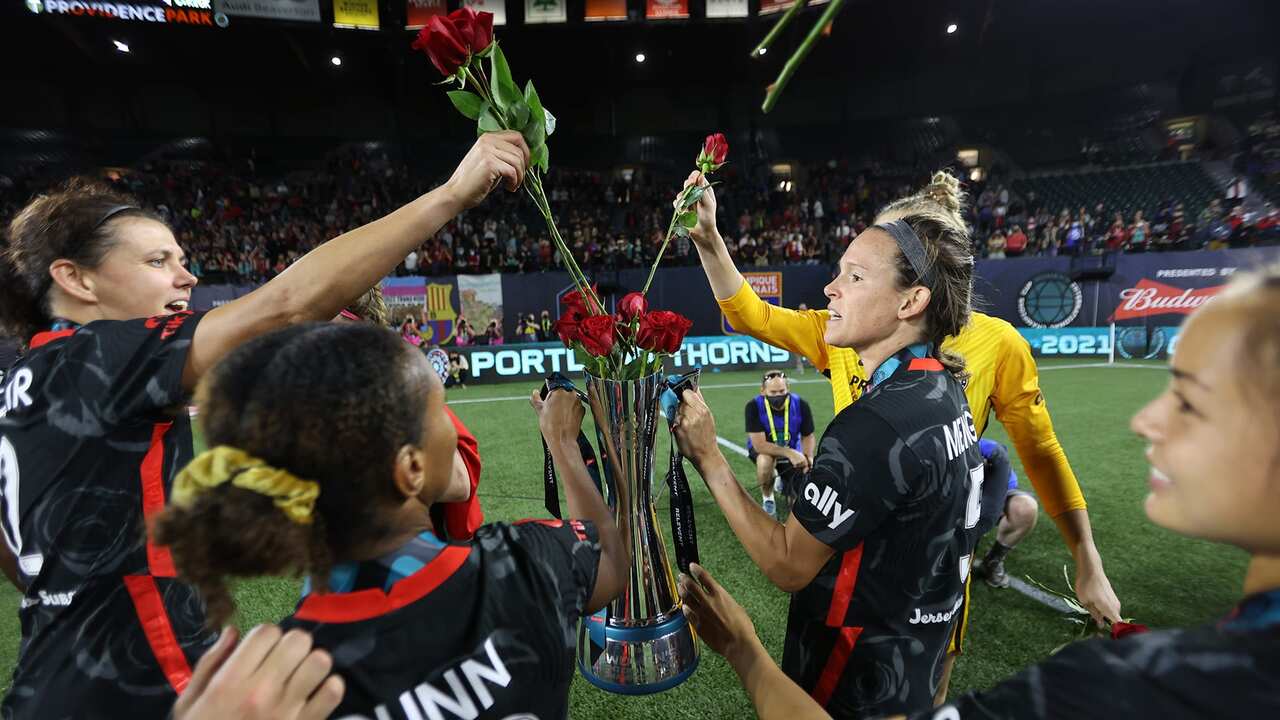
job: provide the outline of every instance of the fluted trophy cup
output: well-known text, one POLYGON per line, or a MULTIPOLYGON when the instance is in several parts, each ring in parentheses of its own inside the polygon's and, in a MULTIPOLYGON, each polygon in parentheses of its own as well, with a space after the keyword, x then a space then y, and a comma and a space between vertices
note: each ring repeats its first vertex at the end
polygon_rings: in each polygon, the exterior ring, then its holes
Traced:
POLYGON ((656 433, 660 420, 659 399, 666 386, 660 372, 638 380, 609 380, 587 375, 587 395, 597 432, 603 496, 612 511, 631 559, 628 584, 625 592, 598 614, 584 619, 579 627, 578 664, 583 676, 594 685, 608 691, 625 694, 646 694, 664 691, 688 679, 699 663, 699 648, 694 632, 682 613, 675 580, 654 507, 652 492, 656 433))

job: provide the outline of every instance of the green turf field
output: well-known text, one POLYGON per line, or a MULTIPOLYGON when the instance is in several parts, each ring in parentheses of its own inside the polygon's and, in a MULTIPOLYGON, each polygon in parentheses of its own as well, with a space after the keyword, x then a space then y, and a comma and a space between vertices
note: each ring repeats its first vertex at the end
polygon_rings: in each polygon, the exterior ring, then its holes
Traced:
MULTIPOLYGON (((1163 387, 1165 371, 1128 365, 1083 368, 1071 363, 1043 363, 1042 385, 1059 435, 1086 494, 1098 546, 1126 615, 1156 628, 1203 623, 1224 612, 1240 594, 1245 558, 1242 553, 1175 536, 1150 524, 1142 513, 1147 467, 1142 457, 1143 443, 1127 429, 1130 415, 1163 387)), ((471 387, 450 392, 450 405, 478 437, 485 466, 480 492, 488 522, 546 515, 541 499, 541 450, 534 416, 525 399, 532 383, 471 387)), ((975 582, 968 650, 957 666, 951 692, 984 687, 1041 658, 1079 632, 1065 617, 1011 590, 994 590, 975 582)), ((738 718, 751 716, 750 706, 734 674, 720 658, 707 652, 697 673, 682 686, 654 697, 624 697, 607 694, 578 679, 572 689, 571 714, 583 718, 738 718)), ((696 473, 690 468, 702 561, 748 609, 766 646, 780 659, 788 597, 771 586, 745 555, 696 473)), ((1011 575, 1028 576, 1063 589, 1062 567, 1071 560, 1049 518, 1043 516, 1035 531, 1005 562, 1011 575)), ((703 376, 704 393, 717 416, 720 436, 743 445, 742 407, 758 388, 758 372, 724 372, 703 376)), ((247 581, 238 590, 242 627, 277 619, 293 608, 299 583, 290 580, 247 581)), ((2 598, 11 611, 0 617, 0 662, 7 681, 18 647, 17 594, 5 584, 2 598)), ((820 433, 833 414, 826 380, 810 371, 792 388, 810 401, 820 433)), ((745 458, 725 451, 742 481, 754 485, 754 471, 745 458)), ((1002 428, 994 420, 987 436, 1007 443, 1002 428)), ((669 437, 661 429, 657 457, 664 458, 669 437)), ((664 496, 658 512, 665 525, 667 514, 664 496)))

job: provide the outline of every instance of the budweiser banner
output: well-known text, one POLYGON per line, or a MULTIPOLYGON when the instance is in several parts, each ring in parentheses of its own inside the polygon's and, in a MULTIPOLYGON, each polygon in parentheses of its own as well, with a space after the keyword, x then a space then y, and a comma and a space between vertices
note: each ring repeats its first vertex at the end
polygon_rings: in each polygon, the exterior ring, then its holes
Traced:
POLYGON ((584 20, 589 21, 627 20, 626 0, 586 0, 584 20))
POLYGON ((646 19, 685 19, 689 17, 689 11, 688 0, 647 0, 646 9, 646 19))
POLYGON ((444 15, 448 13, 446 0, 407 0, 406 11, 406 30, 417 30, 423 28, 433 15, 444 15))
POLYGON ((747 17, 749 13, 749 9, 747 0, 707 0, 706 5, 706 17, 710 19, 719 18, 742 18, 747 17))
POLYGON ((1176 325, 1188 314, 1212 297, 1236 273, 1280 260, 1280 247, 1265 247, 1249 249, 1135 254, 1083 258, 1041 257, 978 261, 976 290, 986 305, 985 312, 1000 317, 1022 328, 1104 327, 1113 322, 1119 325, 1176 325))
POLYGON ((213 6, 216 13, 221 13, 231 17, 247 17, 300 22, 321 22, 319 0, 214 0, 213 6))
POLYGON ((346 28, 378 30, 380 26, 377 0, 333 0, 334 18, 333 25, 338 28, 346 28))
POLYGON ((496 26, 506 24, 506 11, 505 0, 462 0, 462 5, 473 8, 476 12, 489 12, 493 14, 493 24, 496 26))
POLYGON ((760 0, 759 15, 766 15, 785 11, 794 5, 796 0, 760 0))
POLYGON ((566 0, 525 0, 525 24, 563 23, 567 21, 566 0))

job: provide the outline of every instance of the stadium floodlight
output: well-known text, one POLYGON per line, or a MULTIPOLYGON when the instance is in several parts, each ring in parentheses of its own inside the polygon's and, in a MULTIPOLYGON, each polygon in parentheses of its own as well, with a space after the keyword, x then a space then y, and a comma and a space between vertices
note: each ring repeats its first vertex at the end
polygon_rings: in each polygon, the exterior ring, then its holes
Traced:
POLYGON ((947 34, 954 34, 958 29, 958 24, 952 23, 947 26, 946 31, 947 34))
POLYGON ((130 49, 129 45, 121 41, 117 40, 112 40, 113 44, 116 50, 121 53, 129 53, 130 49))
POLYGON ((342 65, 342 58, 336 55, 331 58, 331 64, 337 67, 342 65))
POLYGON ((767 47, 763 47, 759 49, 758 54, 762 56, 766 54, 767 54, 768 49, 767 47))
POLYGON ((638 63, 644 63, 646 59, 646 55, 643 53, 637 53, 635 56, 635 61, 638 63))

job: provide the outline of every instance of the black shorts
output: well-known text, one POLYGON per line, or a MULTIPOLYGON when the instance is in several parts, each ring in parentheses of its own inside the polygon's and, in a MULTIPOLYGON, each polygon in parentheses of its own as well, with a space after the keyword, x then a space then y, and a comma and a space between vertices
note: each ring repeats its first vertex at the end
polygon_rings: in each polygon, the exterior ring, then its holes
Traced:
MULTIPOLYGON (((775 457, 775 472, 781 475, 789 471, 792 467, 790 460, 783 458, 779 458, 775 457)), ((748 448, 748 457, 751 463, 755 464, 759 455, 754 448, 748 448)))

